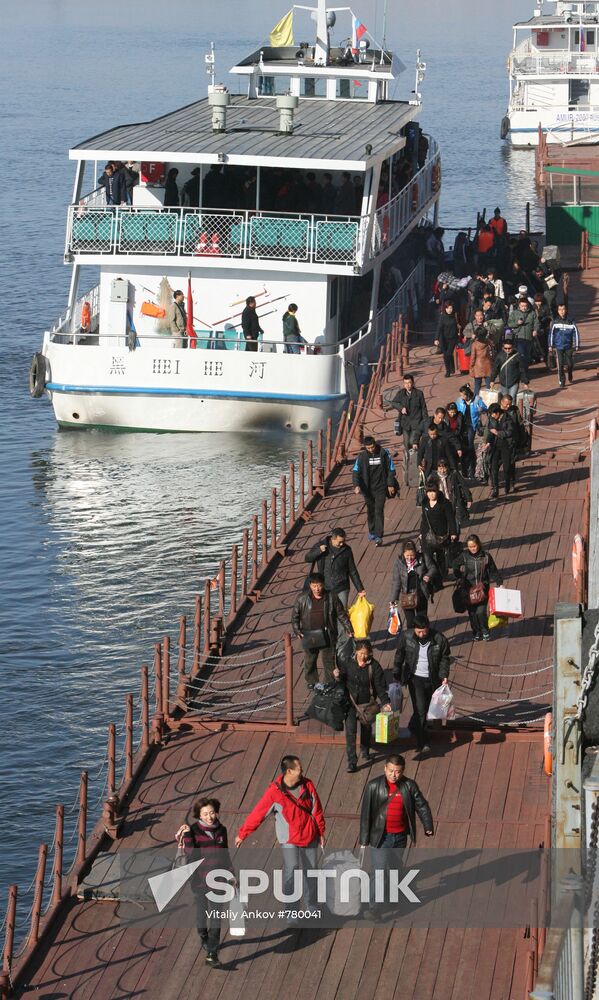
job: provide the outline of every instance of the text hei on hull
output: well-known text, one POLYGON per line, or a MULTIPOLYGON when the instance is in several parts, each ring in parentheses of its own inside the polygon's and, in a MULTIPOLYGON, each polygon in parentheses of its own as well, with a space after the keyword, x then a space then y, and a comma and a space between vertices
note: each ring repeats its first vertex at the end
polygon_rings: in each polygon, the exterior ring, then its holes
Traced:
POLYGON ((550 143, 595 143, 599 141, 599 2, 550 0, 538 0, 531 20, 514 24, 513 48, 508 59, 508 67, 510 92, 507 112, 501 123, 501 138, 509 138, 514 147, 537 146, 540 126, 550 143))
POLYGON ((415 302, 424 281, 423 240, 436 222, 441 179, 440 157, 435 143, 416 122, 421 107, 418 86, 425 70, 418 53, 414 98, 403 102, 390 97, 403 66, 391 52, 377 45, 349 7, 337 11, 351 23, 351 36, 338 47, 331 40, 337 16, 320 2, 309 20, 305 7, 295 9, 316 32, 316 44, 293 44, 293 11, 280 21, 266 45, 233 67, 246 92, 235 96, 214 81, 214 50, 205 58, 213 80, 207 97, 147 123, 118 126, 72 148, 69 156, 77 162, 73 199, 68 211, 65 258, 73 267, 67 312, 44 336, 42 351, 34 357, 30 379, 32 395, 49 394, 60 426, 173 431, 249 430, 279 428, 312 432, 340 410, 362 380, 398 314, 415 302), (81 296, 80 281, 86 264, 100 268, 100 283, 81 296), (105 164, 110 163, 92 192, 85 194, 85 174, 105 164))

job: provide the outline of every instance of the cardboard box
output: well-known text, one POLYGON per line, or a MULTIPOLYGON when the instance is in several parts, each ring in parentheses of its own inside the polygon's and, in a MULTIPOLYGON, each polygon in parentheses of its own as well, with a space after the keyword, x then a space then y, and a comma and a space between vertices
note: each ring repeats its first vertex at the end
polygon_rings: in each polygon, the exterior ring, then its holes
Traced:
POLYGON ((521 591, 517 590, 513 590, 501 587, 491 587, 489 591, 488 606, 489 612, 499 617, 516 618, 522 617, 521 591))
POLYGON ((377 714, 375 724, 375 739, 377 743, 389 743, 398 738, 400 727, 400 712, 381 712, 377 714))

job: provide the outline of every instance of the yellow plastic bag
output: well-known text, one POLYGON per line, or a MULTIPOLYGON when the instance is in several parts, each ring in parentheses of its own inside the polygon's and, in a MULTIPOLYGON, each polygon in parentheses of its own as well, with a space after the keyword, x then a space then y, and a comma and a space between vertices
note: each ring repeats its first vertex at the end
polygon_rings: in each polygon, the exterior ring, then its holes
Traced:
POLYGON ((505 617, 501 617, 491 613, 488 618, 488 628, 491 629, 497 627, 501 627, 507 625, 509 621, 509 619, 505 617))
POLYGON ((354 639, 364 639, 368 637, 372 624, 374 613, 374 606, 365 597, 359 596, 349 609, 348 614, 354 634, 354 639))

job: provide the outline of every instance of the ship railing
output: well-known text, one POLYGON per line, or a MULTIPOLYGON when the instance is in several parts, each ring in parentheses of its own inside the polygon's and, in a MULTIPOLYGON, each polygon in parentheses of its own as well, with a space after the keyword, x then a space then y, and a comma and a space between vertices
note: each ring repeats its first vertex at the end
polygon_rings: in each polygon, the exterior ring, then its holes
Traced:
POLYGON ((599 61, 595 56, 584 53, 573 53, 565 50, 550 54, 536 54, 532 53, 518 57, 513 53, 510 57, 510 70, 511 74, 530 75, 558 74, 571 75, 596 75, 599 71, 599 61))
POLYGON ((392 199, 376 211, 372 236, 370 254, 371 258, 376 257, 396 241, 417 217, 422 214, 433 198, 440 191, 441 181, 441 159, 437 144, 431 137, 430 141, 427 161, 404 188, 392 199))
MULTIPOLYGON (((62 318, 50 331, 50 339, 53 343, 77 345, 82 347, 101 346, 124 348, 133 351, 141 348, 145 345, 158 346, 162 349, 196 349, 222 351, 246 351, 246 340, 242 332, 234 329, 194 329, 194 335, 165 333, 139 334, 132 329, 127 336, 120 334, 99 334, 82 330, 79 324, 75 322, 71 328, 68 318, 62 318)), ((284 353, 316 356, 323 355, 335 355, 341 352, 341 344, 292 342, 281 339, 265 339, 260 335, 255 353, 261 354, 284 353), (299 351, 288 351, 289 346, 298 346, 299 351)))
POLYGON ((344 265, 351 269, 362 259, 362 247, 368 220, 358 216, 274 212, 212 208, 146 208, 127 206, 88 207, 86 203, 69 206, 66 255, 154 256, 270 260, 344 265))
POLYGON ((72 330, 80 330, 83 308, 86 303, 90 306, 90 332, 96 331, 99 325, 100 307, 100 284, 97 284, 84 294, 78 298, 71 313, 67 311, 59 317, 50 330, 51 339, 56 339, 58 335, 64 336, 70 334, 72 330))
POLYGON ((365 346, 366 339, 370 338, 370 346, 373 350, 383 343, 393 323, 399 318, 400 314, 408 314, 409 310, 413 311, 414 307, 424 290, 425 280, 425 259, 420 259, 389 301, 379 310, 374 317, 341 341, 339 346, 343 349, 345 360, 357 364, 359 354, 365 346))

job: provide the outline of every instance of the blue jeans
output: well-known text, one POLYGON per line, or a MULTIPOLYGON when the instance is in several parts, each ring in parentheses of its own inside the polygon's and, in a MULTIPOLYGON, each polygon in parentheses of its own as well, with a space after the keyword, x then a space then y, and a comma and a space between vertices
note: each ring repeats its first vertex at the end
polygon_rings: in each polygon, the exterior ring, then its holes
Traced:
POLYGON ((518 352, 522 360, 524 371, 524 380, 527 384, 529 380, 529 367, 532 355, 532 340, 517 339, 516 343, 518 352))
POLYGON ((300 353, 300 343, 294 343, 286 342, 284 348, 284 353, 290 354, 294 354, 299 355, 300 353))
POLYGON ((474 393, 475 397, 479 395, 482 383, 484 382, 487 389, 490 387, 490 377, 474 377, 474 393))
MULTIPOLYGON (((509 394, 511 398, 513 403, 516 404, 517 400, 517 396, 519 389, 519 383, 515 383, 507 387, 507 394, 509 394)), ((501 390, 504 394, 504 388, 502 385, 501 390)))
MULTIPOLYGON (((312 842, 309 846, 302 848, 290 844, 282 845, 284 890, 286 895, 291 895, 294 888, 294 873, 299 870, 303 873, 309 870, 318 870, 318 842, 312 842)), ((303 900, 308 907, 316 907, 317 895, 316 890, 317 886, 315 878, 307 878, 303 876, 303 900)), ((290 902, 285 904, 289 909, 300 908, 300 900, 295 903, 290 902)))

